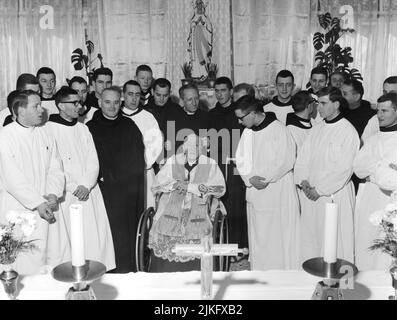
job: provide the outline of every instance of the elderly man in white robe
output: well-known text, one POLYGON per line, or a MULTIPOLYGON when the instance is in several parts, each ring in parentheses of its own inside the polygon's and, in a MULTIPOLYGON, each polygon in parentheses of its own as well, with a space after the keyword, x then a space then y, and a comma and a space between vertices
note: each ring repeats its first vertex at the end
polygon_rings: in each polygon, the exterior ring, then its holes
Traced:
POLYGON ((371 214, 375 212, 383 209, 390 203, 397 201, 397 93, 389 93, 378 98, 378 113, 377 115, 380 127, 380 131, 367 139, 363 147, 359 152, 354 162, 353 169, 357 176, 362 179, 366 178, 366 182, 357 198, 355 214, 355 244, 356 264, 359 270, 385 270, 391 265, 391 258, 386 254, 379 251, 370 251, 369 248, 380 235, 380 229, 371 223, 370 218, 371 214))
POLYGON ((65 86, 54 95, 55 101, 60 113, 51 115, 45 127, 49 134, 55 138, 63 165, 66 179, 66 191, 60 203, 59 223, 49 228, 49 241, 59 245, 54 255, 58 253, 60 261, 65 262, 71 260, 70 241, 71 237, 70 214, 69 208, 71 204, 78 203, 83 206, 83 223, 85 238, 85 252, 87 260, 99 261, 104 264, 107 270, 115 269, 115 258, 112 235, 104 202, 97 180, 99 172, 99 162, 93 139, 87 126, 78 122, 79 112, 81 105, 77 91, 65 86))
POLYGON ((20 253, 17 258, 14 267, 21 274, 37 274, 46 271, 42 268, 46 265, 55 266, 59 261, 51 255, 51 249, 52 243, 48 243, 48 234, 49 224, 57 223, 53 211, 57 206, 58 198, 62 197, 65 184, 65 179, 55 140, 42 128, 38 127, 42 121, 44 111, 41 105, 41 100, 39 94, 33 91, 22 91, 15 98, 12 104, 12 109, 16 117, 16 121, 3 128, 0 132, 0 223, 6 223, 6 215, 10 210, 29 212, 36 220, 36 228, 32 234, 27 240, 33 240, 38 250, 20 253))
POLYGON ((356 131, 349 121, 344 118, 339 109, 346 107, 347 101, 343 98, 339 89, 327 87, 320 90, 317 94, 319 98, 318 111, 325 120, 313 128, 298 154, 294 170, 294 179, 297 186, 298 184, 306 196, 301 199, 301 252, 302 262, 311 258, 323 256, 324 224, 326 202, 333 201, 338 204, 338 237, 337 254, 338 258, 354 262, 354 241, 353 214, 355 202, 354 189, 351 180, 353 161, 359 149, 360 141, 356 131))
POLYGON ((144 140, 145 150, 145 158, 147 166, 146 177, 146 190, 145 207, 154 207, 155 201, 151 189, 154 180, 155 174, 153 166, 163 151, 163 136, 160 130, 158 123, 153 114, 143 109, 140 104, 141 98, 141 87, 139 83, 133 79, 124 84, 123 89, 124 101, 124 105, 121 110, 122 114, 135 122, 142 134, 144 140))
POLYGON ((160 199, 158 208, 149 237, 149 247, 153 249, 152 272, 163 272, 197 270, 199 266, 199 260, 195 257, 185 257, 177 256, 172 251, 176 243, 199 243, 208 230, 212 231, 211 217, 213 218, 217 209, 224 210, 223 204, 218 199, 225 194, 225 181, 221 171, 216 161, 204 155, 202 140, 194 134, 190 134, 185 140, 183 146, 183 152, 170 157, 157 175, 152 188, 154 194, 163 194, 160 199), (208 201, 210 196, 214 198, 208 213, 208 201))
POLYGON ((247 207, 248 234, 250 253, 251 270, 284 269, 299 269, 299 207, 297 193, 293 181, 292 169, 295 161, 296 149, 294 141, 284 125, 276 119, 275 114, 271 112, 263 113, 260 102, 249 96, 245 96, 238 100, 234 106, 236 115, 240 123, 246 127, 241 137, 236 154, 236 163, 237 169, 247 187, 246 195, 247 207))

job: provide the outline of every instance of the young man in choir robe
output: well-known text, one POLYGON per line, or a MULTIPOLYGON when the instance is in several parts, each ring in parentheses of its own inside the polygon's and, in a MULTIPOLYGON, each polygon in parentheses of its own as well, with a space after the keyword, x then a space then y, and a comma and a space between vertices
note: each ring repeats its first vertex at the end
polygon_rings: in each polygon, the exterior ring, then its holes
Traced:
POLYGON ((137 67, 135 80, 140 84, 142 90, 141 95, 141 105, 145 108, 149 102, 152 96, 152 91, 151 93, 153 78, 153 72, 151 68, 147 65, 141 65, 137 67))
POLYGON ((16 87, 16 91, 11 92, 7 99, 7 107, 0 111, 0 128, 7 125, 11 123, 15 120, 15 116, 13 114, 11 104, 12 96, 15 96, 17 92, 27 90, 31 90, 36 92, 40 94, 40 85, 37 79, 34 75, 30 74, 21 74, 17 80, 16 87))
POLYGON ((94 113, 100 108, 99 104, 99 100, 101 97, 103 90, 112 86, 113 76, 113 72, 108 68, 98 68, 93 72, 92 82, 94 90, 87 95, 86 104, 85 102, 86 108, 86 113, 83 120, 85 124, 92 119, 94 113))
POLYGON ((174 118, 168 121, 167 128, 169 132, 167 135, 167 139, 170 145, 170 149, 167 153, 167 158, 173 154, 178 153, 178 149, 182 147, 184 140, 189 134, 194 133, 201 137, 207 136, 207 131, 210 125, 208 114, 209 113, 199 109, 199 92, 197 86, 193 84, 188 84, 181 87, 180 92, 183 103, 182 112, 175 113, 174 118), (175 126, 175 130, 173 133, 173 126, 175 126))
MULTIPOLYGON (((370 103, 363 99, 364 89, 361 83, 357 80, 348 80, 343 83, 341 91, 343 96, 348 102, 348 108, 341 110, 345 118, 354 126, 358 133, 360 140, 366 126, 371 118, 376 115, 376 111, 372 109, 370 103)), ((355 189, 356 195, 358 191, 358 187, 360 183, 365 182, 360 179, 353 173, 352 179, 355 189)))
POLYGON ((241 176, 247 188, 246 194, 248 229, 251 270, 286 269, 296 269, 300 268, 299 259, 299 207, 297 195, 293 180, 292 171, 295 159, 295 145, 285 126, 277 120, 274 113, 264 113, 261 103, 252 97, 246 96, 239 99, 234 105, 235 113, 240 123, 246 127, 241 137, 236 154, 236 164, 238 172, 241 176))
POLYGON ((157 175, 152 189, 154 194, 162 194, 159 203, 159 207, 154 217, 153 224, 149 234, 149 247, 153 250, 151 267, 150 272, 168 272, 200 270, 200 262, 199 257, 183 257, 175 255, 172 250, 176 244, 186 244, 190 243, 199 244, 205 235, 207 230, 212 234, 212 223, 211 219, 221 207, 218 199, 225 193, 225 183, 224 178, 216 162, 203 154, 203 146, 200 138, 194 134, 190 134, 186 138, 181 152, 170 157, 157 175), (208 201, 210 196, 214 197, 209 211, 208 201))
MULTIPOLYGON (((361 138, 363 142, 365 142, 367 138, 368 138, 374 134, 379 132, 379 123, 377 115, 375 115, 369 120, 367 125, 365 128, 361 138)), ((383 84, 383 94, 387 94, 388 93, 393 92, 397 93, 397 76, 391 76, 386 79, 383 84)))
POLYGON ((313 94, 311 94, 307 91, 300 91, 293 96, 291 101, 294 113, 288 113, 286 121, 286 125, 296 145, 297 155, 313 126, 311 122, 311 115, 315 104, 317 104, 317 100, 315 99, 313 94))
POLYGON ((145 149, 142 135, 137 125, 120 113, 121 99, 121 90, 117 87, 111 87, 103 90, 100 105, 101 109, 96 111, 92 119, 87 124, 93 138, 97 152, 100 166, 98 182, 105 204, 112 233, 116 262, 116 269, 112 272, 119 273, 136 272, 135 249, 136 235, 139 219, 144 210, 144 176, 146 167, 145 160, 145 149))
MULTIPOLYGON (((316 95, 321 89, 326 87, 328 82, 328 73, 326 69, 324 68, 318 67, 314 67, 311 72, 310 83, 310 87, 307 91, 316 95)), ((312 118, 314 122, 315 123, 319 123, 323 120, 320 115, 316 107, 313 111, 312 118)))
POLYGON ((155 175, 153 167, 163 150, 163 137, 155 117, 149 112, 143 109, 140 105, 140 100, 141 88, 138 82, 131 80, 123 85, 124 104, 121 109, 122 115, 131 119, 138 127, 142 134, 145 147, 146 173, 146 191, 145 208, 150 207, 154 207, 155 201, 151 191, 151 188, 155 175))
POLYGON ((379 251, 370 251, 369 248, 373 243, 373 241, 381 236, 379 226, 374 226, 370 220, 370 216, 375 212, 383 209, 390 203, 395 202, 396 198, 395 192, 397 191, 397 118, 397 93, 387 93, 378 99, 378 117, 381 131, 368 138, 355 159, 353 168, 356 175, 366 181, 357 198, 355 214, 355 263, 360 271, 369 270, 386 270, 390 265, 392 261, 390 256, 379 251))
POLYGON ((46 67, 41 67, 37 72, 36 76, 40 84, 41 90, 41 96, 42 106, 45 110, 43 120, 43 124, 46 122, 51 114, 58 114, 58 110, 55 104, 54 96, 56 85, 56 76, 54 71, 50 68, 46 67))
POLYGON ((94 261, 98 261, 104 264, 107 270, 115 269, 115 260, 112 236, 103 198, 97 182, 99 171, 99 162, 93 139, 86 125, 78 122, 79 112, 81 108, 80 98, 76 90, 64 86, 54 96, 56 104, 61 113, 51 115, 45 127, 49 134, 55 138, 60 156, 62 161, 66 179, 66 188, 65 193, 60 203, 60 210, 57 224, 50 226, 49 233, 49 242, 59 243, 59 249, 53 254, 58 254, 61 261, 66 262, 71 260, 71 236, 70 205, 77 203, 83 205, 83 218, 85 258, 94 261))
POLYGON ((70 88, 71 88, 77 92, 79 97, 81 107, 79 111, 79 117, 78 121, 84 123, 86 116, 90 109, 86 106, 86 102, 88 94, 88 86, 87 82, 84 78, 77 76, 75 76, 70 80, 68 84, 70 88))
POLYGON ((305 195, 301 200, 301 252, 302 262, 311 258, 323 256, 324 222, 326 203, 333 201, 338 204, 338 240, 337 257, 352 262, 354 261, 354 241, 353 214, 355 201, 353 184, 351 180, 353 161, 359 149, 360 142, 357 132, 348 120, 344 119, 340 109, 347 106, 347 101, 343 98, 339 89, 327 87, 320 90, 317 94, 319 100, 318 109, 321 116, 325 119, 322 123, 315 125, 309 134, 298 154, 294 170, 294 176, 295 184, 301 188, 305 195))
POLYGON ((295 87, 294 78, 293 74, 287 70, 282 70, 277 74, 276 79, 276 84, 277 96, 274 97, 270 103, 266 104, 263 108, 265 112, 274 112, 278 120, 285 125, 286 121, 287 114, 294 112, 291 103, 292 94, 295 87))
POLYGON ((24 211, 29 213, 36 219, 36 227, 32 234, 26 240, 33 240, 38 249, 19 254, 14 265, 17 272, 21 274, 37 274, 44 271, 41 267, 47 265, 56 266, 59 262, 56 258, 50 255, 53 250, 51 249, 52 243, 48 242, 48 231, 50 223, 57 223, 53 211, 57 207, 58 199, 62 197, 65 184, 65 178, 54 138, 48 135, 46 131, 40 127, 44 110, 41 106, 41 100, 39 94, 33 91, 21 91, 12 104, 13 112, 16 116, 16 120, 2 129, 0 135, 0 223, 6 223, 6 216, 10 210, 17 211, 24 211))

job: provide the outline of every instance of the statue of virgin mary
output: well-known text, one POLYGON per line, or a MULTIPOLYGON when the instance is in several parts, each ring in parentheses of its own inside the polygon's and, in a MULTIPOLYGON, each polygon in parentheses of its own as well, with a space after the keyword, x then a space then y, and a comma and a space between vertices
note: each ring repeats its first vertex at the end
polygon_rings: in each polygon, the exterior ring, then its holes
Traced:
POLYGON ((194 13, 190 21, 190 31, 188 39, 188 50, 190 57, 190 61, 192 69, 192 78, 202 81, 208 77, 208 66, 211 61, 212 56, 213 38, 213 29, 212 24, 206 14, 206 4, 204 4, 203 0, 195 0, 193 3, 194 9, 194 13))

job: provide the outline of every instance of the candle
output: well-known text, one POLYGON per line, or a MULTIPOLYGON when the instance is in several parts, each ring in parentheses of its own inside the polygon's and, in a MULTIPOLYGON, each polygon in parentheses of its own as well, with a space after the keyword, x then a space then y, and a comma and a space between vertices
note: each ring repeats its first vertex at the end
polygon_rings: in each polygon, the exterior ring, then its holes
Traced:
POLYGON ((82 212, 82 204, 72 204, 69 209, 70 211, 71 233, 71 240, 72 262, 72 266, 76 267, 80 267, 85 265, 84 239, 83 219, 82 212))
POLYGON ((324 261, 328 263, 335 263, 337 260, 337 250, 338 238, 337 240, 338 232, 337 228, 338 226, 338 205, 333 202, 333 196, 332 198, 332 203, 326 203, 325 217, 324 226, 324 261))

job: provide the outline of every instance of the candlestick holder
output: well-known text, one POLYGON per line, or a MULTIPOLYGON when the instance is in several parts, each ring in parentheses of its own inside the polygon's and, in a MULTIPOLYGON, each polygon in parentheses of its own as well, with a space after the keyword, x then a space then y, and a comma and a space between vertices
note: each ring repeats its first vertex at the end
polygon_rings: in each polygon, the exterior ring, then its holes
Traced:
POLYGON ((69 283, 73 283, 73 286, 71 287, 66 295, 66 300, 97 300, 93 290, 89 284, 91 282, 100 278, 106 271, 106 267, 101 263, 96 261, 86 260, 85 266, 77 267, 73 266, 71 261, 62 264, 54 268, 51 273, 54 279, 63 282, 69 283))
POLYGON ((334 263, 326 263, 322 257, 318 257, 305 261, 302 266, 305 271, 315 276, 324 278, 323 281, 318 282, 312 297, 312 300, 343 300, 343 295, 342 290, 340 287, 340 280, 344 277, 346 277, 346 272, 342 273, 341 270, 346 270, 351 271, 348 275, 354 277, 358 272, 357 267, 353 264, 345 260, 339 259, 334 263))

